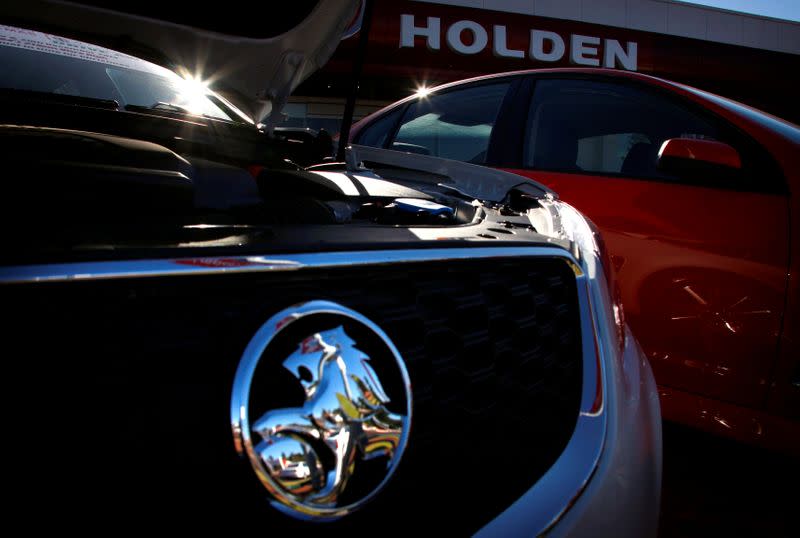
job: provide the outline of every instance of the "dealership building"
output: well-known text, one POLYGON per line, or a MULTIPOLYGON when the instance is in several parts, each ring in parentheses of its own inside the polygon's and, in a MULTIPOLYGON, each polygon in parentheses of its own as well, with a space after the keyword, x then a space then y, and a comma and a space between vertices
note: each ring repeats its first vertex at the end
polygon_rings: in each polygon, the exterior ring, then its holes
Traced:
MULTIPOLYGON (((355 114, 356 120, 423 87, 491 73, 528 69, 560 67, 600 67, 636 71, 692 85, 745 103, 800 124, 796 82, 800 67, 800 23, 693 5, 671 0, 408 0, 374 1, 355 114)), ((346 96, 351 88, 358 38, 345 39, 324 69, 301 86, 286 109, 287 125, 326 129, 338 133, 346 96)))

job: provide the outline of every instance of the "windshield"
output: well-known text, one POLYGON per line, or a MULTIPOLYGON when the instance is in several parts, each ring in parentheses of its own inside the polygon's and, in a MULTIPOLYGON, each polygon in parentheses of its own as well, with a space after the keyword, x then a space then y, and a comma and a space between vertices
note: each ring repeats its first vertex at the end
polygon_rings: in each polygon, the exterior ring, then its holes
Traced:
POLYGON ((131 105, 153 108, 166 108, 220 119, 242 121, 208 98, 214 95, 199 81, 187 80, 164 68, 137 58, 101 47, 40 32, 0 25, 0 88, 60 94, 116 101, 123 107, 131 105))

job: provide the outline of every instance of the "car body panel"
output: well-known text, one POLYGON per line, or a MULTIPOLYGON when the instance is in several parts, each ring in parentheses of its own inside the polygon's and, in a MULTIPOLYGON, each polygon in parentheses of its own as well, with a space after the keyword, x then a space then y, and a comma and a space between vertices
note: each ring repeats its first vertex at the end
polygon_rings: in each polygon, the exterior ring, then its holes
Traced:
MULTIPOLYGON (((599 236, 589 221, 585 225, 591 232, 593 248, 584 243, 580 251, 596 253, 581 263, 586 275, 594 285, 588 291, 594 314, 597 352, 602 359, 603 392, 600 406, 594 408, 607 417, 602 455, 592 476, 584 483, 582 492, 547 530, 549 536, 653 536, 657 535, 658 521, 649 507, 660 504, 662 453, 660 404, 651 367, 635 337, 627 327, 621 327, 610 289, 615 279, 608 277, 602 261, 603 248, 595 242, 599 236)), ((578 467, 566 450, 548 473, 516 502, 481 530, 476 536, 513 536, 540 535, 541 530, 530 515, 536 506, 547 503, 550 489, 558 491, 563 478, 575 473, 564 469, 578 467)))
POLYGON ((565 515, 559 526, 551 531, 551 536, 648 536, 657 534, 658 520, 651 517, 647 507, 654 503, 661 503, 661 473, 652 471, 661 467, 662 456, 660 427, 651 420, 660 405, 658 398, 651 396, 655 383, 648 361, 635 351, 638 345, 632 333, 626 335, 626 348, 620 352, 618 365, 619 383, 614 389, 621 397, 615 399, 618 406, 609 422, 608 444, 605 458, 588 484, 584 494, 565 515), (629 517, 637 513, 640 517, 629 517))
POLYGON ((547 184, 565 200, 587 214, 602 232, 617 272, 626 316, 648 355, 660 384, 755 408, 763 403, 774 363, 783 310, 787 253, 763 241, 763 229, 776 230, 775 243, 786 244, 788 202, 782 196, 724 191, 632 179, 526 170, 511 170, 547 184), (744 206, 747 221, 760 223, 758 227, 742 226, 744 206))

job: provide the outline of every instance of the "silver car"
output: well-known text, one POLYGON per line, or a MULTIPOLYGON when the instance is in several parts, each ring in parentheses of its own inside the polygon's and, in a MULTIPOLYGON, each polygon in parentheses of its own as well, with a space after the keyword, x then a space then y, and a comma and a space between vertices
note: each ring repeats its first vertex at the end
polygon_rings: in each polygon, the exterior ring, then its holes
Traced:
POLYGON ((5 309, 6 395, 19 403, 6 425, 13 434, 12 514, 43 512, 63 529, 158 523, 204 526, 223 521, 235 532, 420 532, 442 524, 450 534, 505 535, 644 536, 656 534, 661 479, 661 423, 652 372, 614 299, 616 280, 594 225, 546 187, 502 171, 421 155, 352 146, 343 162, 326 162, 321 136, 274 129, 291 90, 322 64, 359 19, 359 1, 320 0, 287 7, 264 21, 242 19, 240 11, 196 7, 190 12, 136 5, 121 11, 57 1, 4 2, 0 8, 0 136, 4 171, 2 225, 5 251, 0 269, 0 299, 5 309))

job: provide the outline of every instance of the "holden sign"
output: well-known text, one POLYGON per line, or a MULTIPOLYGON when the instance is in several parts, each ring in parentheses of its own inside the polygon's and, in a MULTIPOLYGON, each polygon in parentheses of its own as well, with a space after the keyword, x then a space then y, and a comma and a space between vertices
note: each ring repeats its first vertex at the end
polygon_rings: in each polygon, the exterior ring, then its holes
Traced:
POLYGON ((572 65, 594 67, 619 68, 633 71, 637 71, 637 43, 629 41, 624 46, 617 40, 577 34, 566 36, 550 31, 538 29, 530 29, 528 45, 525 49, 510 47, 508 41, 508 31, 506 25, 492 25, 490 29, 477 22, 469 20, 460 20, 443 28, 439 17, 426 17, 424 21, 416 21, 414 14, 401 14, 400 48, 414 48, 418 37, 424 38, 428 49, 434 51, 440 51, 443 35, 447 47, 454 52, 465 55, 479 54, 491 45, 493 54, 498 57, 522 59, 528 58, 535 61, 556 63, 567 57, 572 65))

